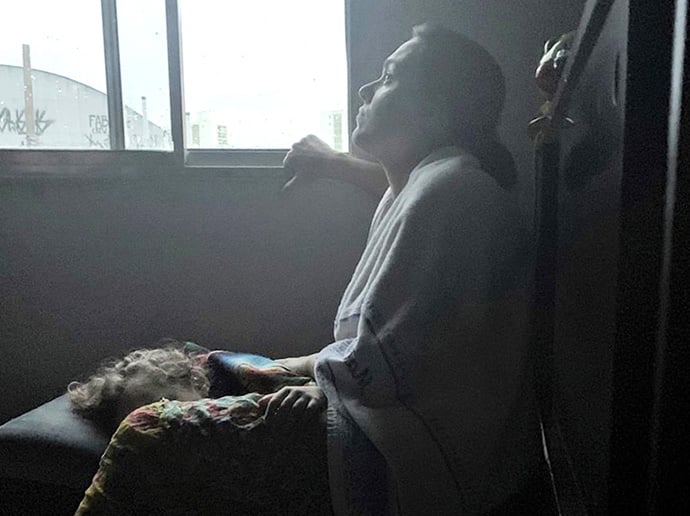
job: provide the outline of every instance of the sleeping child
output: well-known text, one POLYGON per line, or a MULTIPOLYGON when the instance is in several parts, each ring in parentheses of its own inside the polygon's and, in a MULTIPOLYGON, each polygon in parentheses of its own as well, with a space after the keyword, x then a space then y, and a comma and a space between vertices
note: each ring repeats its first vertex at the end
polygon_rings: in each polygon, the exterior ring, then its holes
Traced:
POLYGON ((76 515, 163 514, 182 514, 184 507, 193 506, 197 514, 226 514, 230 506, 236 514, 330 514, 324 425, 308 419, 298 428, 281 419, 279 424, 266 424, 267 404, 261 401, 267 394, 306 386, 314 380, 291 372, 287 366, 263 356, 225 351, 210 351, 194 344, 168 340, 153 349, 138 349, 121 358, 107 361, 85 382, 72 382, 67 389, 74 411, 108 429, 116 429, 101 459, 99 468, 77 511, 76 515))
POLYGON ((119 422, 135 409, 162 399, 184 401, 189 401, 233 395, 237 396, 251 393, 266 394, 274 392, 284 386, 295 386, 308 384, 313 379, 295 374, 279 362, 259 355, 226 351, 211 351, 191 342, 182 342, 171 339, 164 339, 159 342, 155 348, 134 350, 123 357, 104 361, 95 373, 84 382, 71 382, 67 389, 72 408, 77 413, 110 430, 114 430, 119 422))

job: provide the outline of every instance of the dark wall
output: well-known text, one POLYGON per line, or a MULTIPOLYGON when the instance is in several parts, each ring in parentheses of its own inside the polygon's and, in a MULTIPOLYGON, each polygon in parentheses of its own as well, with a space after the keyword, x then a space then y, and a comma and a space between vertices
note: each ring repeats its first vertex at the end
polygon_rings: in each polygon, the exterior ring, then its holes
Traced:
MULTIPOLYGON (((229 171, 180 171, 143 161, 125 171, 117 166, 86 176, 74 169, 67 178, 2 178, 16 172, 11 165, 0 169, 0 338, 3 355, 0 364, 0 422, 60 393, 69 381, 91 369, 102 358, 133 347, 150 345, 162 336, 184 337, 212 347, 230 347, 281 355, 311 352, 329 342, 333 313, 362 248, 375 202, 368 195, 341 183, 321 181, 285 197, 278 196, 283 177, 270 170, 239 178, 229 171)), ((541 101, 532 82, 533 72, 545 39, 576 27, 583 0, 552 2, 545 0, 413 0, 377 2, 351 0, 352 42, 350 81, 354 89, 379 73, 381 60, 409 35, 411 26, 422 21, 440 21, 480 41, 497 57, 508 79, 508 100, 502 133, 518 164, 526 209, 530 207, 532 193, 531 148, 525 129, 541 101), (374 14, 366 12, 372 5, 382 7, 374 14)))
POLYGON ((0 404, 0 421, 60 392, 68 381, 92 369, 100 359, 130 348, 151 345, 164 335, 189 339, 211 347, 252 350, 274 355, 308 353, 329 342, 333 313, 363 245, 375 199, 348 186, 324 181, 286 196, 279 195, 282 175, 251 180, 233 179, 230 174, 195 171, 182 173, 160 170, 134 171, 124 178, 115 171, 105 170, 101 179, 71 178, 11 181, 0 184, 0 225, 2 348, 0 383, 5 396, 0 404))

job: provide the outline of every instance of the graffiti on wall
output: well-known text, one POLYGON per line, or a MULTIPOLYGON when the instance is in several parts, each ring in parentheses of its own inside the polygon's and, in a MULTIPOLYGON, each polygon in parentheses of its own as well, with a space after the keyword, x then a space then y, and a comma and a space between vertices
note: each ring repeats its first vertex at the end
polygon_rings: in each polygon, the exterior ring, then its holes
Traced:
POLYGON ((109 133, 109 121, 107 115, 103 115, 89 114, 89 125, 91 134, 99 134, 104 135, 109 133))
MULTIPOLYGON (((3 108, 0 112, 0 133, 13 133, 22 135, 26 134, 26 130, 25 109, 16 109, 12 111, 8 108, 3 108)), ((46 110, 36 109, 34 119, 35 135, 40 136, 52 125, 54 124, 55 120, 46 118, 46 110)))
POLYGON ((107 115, 97 114, 90 114, 88 118, 89 120, 89 128, 90 134, 83 134, 88 143, 89 147, 93 147, 106 149, 110 147, 109 134, 109 121, 107 115))
MULTIPOLYGON (((62 121, 58 124, 56 120, 48 117, 46 109, 36 109, 34 116, 34 135, 27 135, 25 108, 4 107, 0 103, 0 137, 0 146, 15 145, 91 148, 110 149, 109 128, 109 118, 107 114, 93 113, 71 117, 71 123, 65 125, 62 121)), ((146 138, 139 134, 142 129, 140 115, 136 121, 132 117, 128 117, 126 135, 128 139, 127 148, 133 149, 144 148, 172 148, 169 132, 150 124, 146 138)))
POLYGON ((84 134, 89 147, 93 147, 97 148, 106 149, 110 148, 110 142, 108 136, 102 137, 104 136, 98 136, 90 134, 84 134))

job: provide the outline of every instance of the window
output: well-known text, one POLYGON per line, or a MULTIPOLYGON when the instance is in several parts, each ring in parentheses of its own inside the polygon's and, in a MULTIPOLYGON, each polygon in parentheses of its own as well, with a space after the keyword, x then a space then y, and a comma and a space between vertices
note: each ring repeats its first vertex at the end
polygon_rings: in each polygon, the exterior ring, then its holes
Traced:
POLYGON ((313 132, 338 150, 348 150, 348 106, 344 0, 236 0, 61 0, 27 0, 13 3, 12 19, 33 21, 6 25, 0 38, 0 148, 63 149, 117 149, 175 151, 188 165, 278 165, 290 144, 313 132))
POLYGON ((228 140, 223 144, 210 132, 207 139, 202 129, 200 147, 213 148, 226 145, 235 149, 257 149, 286 148, 306 134, 314 133, 330 144, 342 150, 346 143, 341 136, 348 131, 341 126, 347 117, 347 88, 344 9, 342 0, 254 0, 250 2, 221 0, 179 0, 184 76, 184 104, 193 121, 202 119, 210 125, 227 127, 228 140))
POLYGON ((165 5, 164 0, 117 0, 117 23, 119 47, 121 83, 125 125, 125 149, 134 149, 173 150, 171 130, 170 102, 168 74, 165 5))
POLYGON ((92 0, 26 1, 12 3, 10 10, 4 8, 5 20, 0 38, 0 148, 41 148, 106 149, 110 147, 108 133, 108 115, 104 61, 104 46, 100 4, 92 0), (55 22, 72 16, 78 13, 71 31, 65 24, 55 22))

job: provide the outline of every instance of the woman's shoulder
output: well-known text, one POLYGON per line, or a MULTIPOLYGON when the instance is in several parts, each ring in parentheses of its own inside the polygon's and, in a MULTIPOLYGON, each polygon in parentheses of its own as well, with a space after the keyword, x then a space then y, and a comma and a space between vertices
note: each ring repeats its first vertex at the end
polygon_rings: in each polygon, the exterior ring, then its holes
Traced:
POLYGON ((415 211, 421 210, 426 211, 462 213, 471 210, 480 212, 500 210, 513 212, 518 206, 515 190, 500 185, 491 175, 482 168, 478 159, 469 153, 457 148, 447 148, 421 163, 410 176, 408 196, 408 206, 415 211))

